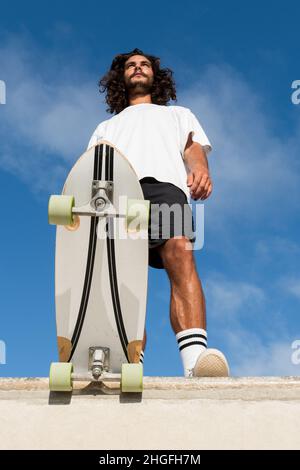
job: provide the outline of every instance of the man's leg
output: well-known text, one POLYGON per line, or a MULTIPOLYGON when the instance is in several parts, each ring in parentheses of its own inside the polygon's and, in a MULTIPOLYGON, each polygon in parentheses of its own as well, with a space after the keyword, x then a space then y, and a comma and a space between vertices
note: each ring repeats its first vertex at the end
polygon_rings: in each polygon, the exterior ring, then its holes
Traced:
POLYGON ((185 237, 176 237, 168 240, 161 246, 158 249, 169 278, 171 286, 170 317, 171 324, 174 332, 176 334, 183 330, 194 328, 199 328, 206 329, 206 316, 205 299, 200 280, 196 268, 191 242, 185 237))
MULTIPOLYGON (((157 248, 159 252, 171 283, 170 321, 175 334, 193 328, 197 328, 206 329, 206 319, 205 300, 200 280, 197 273, 193 254, 193 250, 186 249, 187 245, 191 249, 191 242, 185 237, 179 238, 172 238, 166 241, 164 244, 157 248)), ((142 347, 142 351, 145 351, 147 337, 145 328, 142 347)))
MULTIPOLYGON (((168 240, 161 246, 157 248, 163 261, 164 265, 169 277, 171 284, 170 318, 172 327, 175 334, 179 333, 180 331, 192 328, 201 328, 206 329, 206 319, 205 300, 200 280, 197 273, 193 254, 193 250, 186 250, 186 246, 191 247, 191 243, 186 237, 180 238, 172 238, 168 240)), ((142 351, 145 351, 147 337, 145 328, 142 347, 142 351)))
POLYGON ((219 351, 215 349, 207 349, 206 318, 206 314, 205 299, 200 280, 197 273, 191 242, 185 237, 175 237, 168 240, 161 246, 158 249, 169 278, 171 286, 170 319, 173 330, 176 336, 183 363, 184 371, 185 376, 227 376, 229 373, 229 368, 225 356, 219 351))

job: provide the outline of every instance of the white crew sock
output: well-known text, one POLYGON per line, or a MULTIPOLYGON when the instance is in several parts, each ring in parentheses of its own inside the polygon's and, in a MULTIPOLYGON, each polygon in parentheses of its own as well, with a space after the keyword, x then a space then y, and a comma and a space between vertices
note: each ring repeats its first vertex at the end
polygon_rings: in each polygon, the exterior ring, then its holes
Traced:
POLYGON ((206 330, 199 328, 193 328, 184 330, 176 334, 176 337, 183 365, 184 371, 184 376, 188 377, 192 376, 192 371, 200 354, 207 348, 207 335, 206 330))
POLYGON ((143 364, 144 358, 144 351, 142 350, 140 354, 140 357, 139 364, 143 364))

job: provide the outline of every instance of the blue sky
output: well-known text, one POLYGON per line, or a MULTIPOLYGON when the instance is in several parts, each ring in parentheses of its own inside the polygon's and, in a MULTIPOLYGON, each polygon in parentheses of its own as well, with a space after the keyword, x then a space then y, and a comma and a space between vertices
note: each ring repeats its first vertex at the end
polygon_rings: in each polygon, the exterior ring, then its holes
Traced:
MULTIPOLYGON (((85 148, 91 134, 98 123, 107 118, 103 96, 98 93, 97 80, 106 72, 114 56, 137 47, 161 58, 162 65, 172 69, 177 86, 178 105, 189 107, 198 118, 213 145, 209 160, 214 186, 213 194, 205 204, 205 249, 196 252, 197 267, 206 297, 209 346, 222 349, 228 358, 233 375, 299 375, 300 366, 291 360, 293 342, 300 339, 299 207, 300 203, 300 172, 299 161, 300 107, 291 102, 292 82, 300 78, 298 45, 300 5, 296 1, 271 3, 227 1, 144 2, 55 1, 11 1, 1 5, 0 20, 0 79, 6 82, 6 105, 0 105, 1 262, 0 339, 6 346, 6 364, 0 365, 0 376, 47 376, 50 362, 57 359, 54 308, 54 263, 55 229, 47 225, 47 205, 49 195, 60 191, 70 166, 85 148)), ((145 356, 145 375, 183 375, 182 366, 175 339, 169 323, 169 282, 165 271, 150 268, 147 319, 148 344, 145 356)))

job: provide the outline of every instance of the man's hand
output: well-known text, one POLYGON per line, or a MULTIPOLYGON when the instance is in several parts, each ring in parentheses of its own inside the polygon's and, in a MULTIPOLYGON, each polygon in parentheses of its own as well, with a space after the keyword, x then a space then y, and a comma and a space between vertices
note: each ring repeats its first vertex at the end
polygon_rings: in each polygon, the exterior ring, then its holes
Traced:
POLYGON ((208 198, 212 192, 212 182, 209 173, 208 168, 200 165, 196 165, 191 168, 187 178, 187 185, 190 189, 192 199, 197 200, 199 199, 204 200, 208 198))
POLYGON ((199 199, 204 200, 208 198, 212 192, 212 181, 209 172, 208 163, 206 155, 201 145, 197 142, 193 142, 190 133, 188 140, 185 150, 184 155, 184 160, 187 166, 188 170, 187 186, 190 188, 191 196, 195 201, 199 199))

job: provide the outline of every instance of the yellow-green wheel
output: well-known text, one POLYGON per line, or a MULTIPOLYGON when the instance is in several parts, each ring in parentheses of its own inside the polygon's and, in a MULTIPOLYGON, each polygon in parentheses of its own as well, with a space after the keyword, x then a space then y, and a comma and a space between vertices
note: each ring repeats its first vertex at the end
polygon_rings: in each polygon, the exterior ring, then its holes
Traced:
POLYGON ((73 217, 72 210, 75 204, 75 200, 73 196, 65 195, 53 195, 49 198, 48 211, 48 218, 49 224, 60 225, 71 225, 74 221, 73 217))
POLYGON ((122 392, 129 393, 141 393, 143 390, 143 364, 128 363, 130 364, 122 364, 121 377, 121 388, 122 392))
POLYGON ((150 207, 150 201, 141 199, 132 199, 128 198, 127 201, 126 227, 128 232, 136 232, 142 230, 148 230, 150 207))
POLYGON ((72 391, 73 387, 71 375, 73 371, 73 367, 72 363, 58 362, 60 363, 52 363, 50 367, 49 380, 49 385, 50 391, 63 392, 67 392, 72 391))

